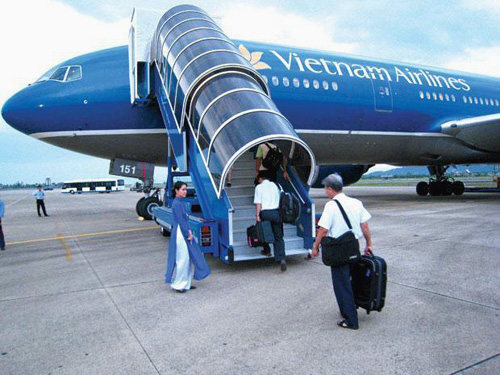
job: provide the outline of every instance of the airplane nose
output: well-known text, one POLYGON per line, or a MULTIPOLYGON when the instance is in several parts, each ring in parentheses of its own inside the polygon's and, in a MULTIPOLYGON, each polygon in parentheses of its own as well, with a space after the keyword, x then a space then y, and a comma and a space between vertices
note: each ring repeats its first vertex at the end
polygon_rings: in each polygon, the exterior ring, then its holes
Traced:
POLYGON ((30 116, 31 108, 29 108, 31 100, 27 94, 22 90, 14 95, 6 101, 2 107, 1 114, 6 123, 15 129, 24 133, 29 134, 30 132, 30 116))
POLYGON ((14 121, 13 111, 14 113, 15 111, 15 101, 13 96, 6 101, 2 107, 1 114, 5 122, 12 126, 14 121))

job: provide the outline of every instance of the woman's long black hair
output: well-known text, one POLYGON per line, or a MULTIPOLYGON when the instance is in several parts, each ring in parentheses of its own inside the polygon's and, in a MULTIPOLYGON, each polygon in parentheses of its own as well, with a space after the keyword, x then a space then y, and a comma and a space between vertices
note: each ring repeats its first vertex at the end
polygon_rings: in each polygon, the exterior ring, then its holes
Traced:
POLYGON ((176 195, 176 191, 180 190, 182 187, 182 186, 186 185, 187 187, 187 183, 186 183, 182 181, 176 181, 173 188, 173 196, 175 199, 176 195))

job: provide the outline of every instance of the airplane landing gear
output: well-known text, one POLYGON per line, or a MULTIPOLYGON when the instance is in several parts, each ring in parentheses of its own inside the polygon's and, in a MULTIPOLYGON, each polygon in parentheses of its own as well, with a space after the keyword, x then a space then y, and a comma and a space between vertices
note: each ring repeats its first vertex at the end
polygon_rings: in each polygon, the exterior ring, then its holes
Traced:
POLYGON ((444 175, 449 166, 429 166, 428 168, 431 175, 436 175, 436 178, 430 178, 429 183, 422 181, 418 183, 416 187, 416 191, 419 196, 425 196, 428 194, 432 196, 441 196, 439 195, 448 196, 454 194, 458 196, 463 194, 465 189, 463 182, 452 179, 445 176, 444 175))
POLYGON ((153 212, 152 211, 154 207, 162 206, 164 204, 161 200, 160 189, 156 189, 151 196, 143 197, 137 202, 136 207, 136 211, 138 215, 142 217, 146 220, 152 220, 152 216, 153 212))

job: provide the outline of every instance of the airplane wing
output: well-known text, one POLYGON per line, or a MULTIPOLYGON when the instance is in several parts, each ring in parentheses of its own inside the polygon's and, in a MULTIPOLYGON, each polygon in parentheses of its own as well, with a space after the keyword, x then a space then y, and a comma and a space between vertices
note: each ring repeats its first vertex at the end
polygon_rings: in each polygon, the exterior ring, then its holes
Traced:
POLYGON ((500 113, 489 115, 468 118, 460 120, 452 121, 447 122, 441 125, 442 133, 452 136, 464 142, 470 147, 481 151, 490 152, 500 152, 500 113))

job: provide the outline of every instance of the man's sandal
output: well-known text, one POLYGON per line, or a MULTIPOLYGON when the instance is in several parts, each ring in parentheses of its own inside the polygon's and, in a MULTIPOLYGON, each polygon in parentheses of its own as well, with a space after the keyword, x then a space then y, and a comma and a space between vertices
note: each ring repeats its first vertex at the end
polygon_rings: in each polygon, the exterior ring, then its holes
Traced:
POLYGON ((337 324, 339 327, 349 329, 356 330, 360 327, 353 326, 348 324, 346 320, 342 320, 342 321, 337 322, 337 324))

